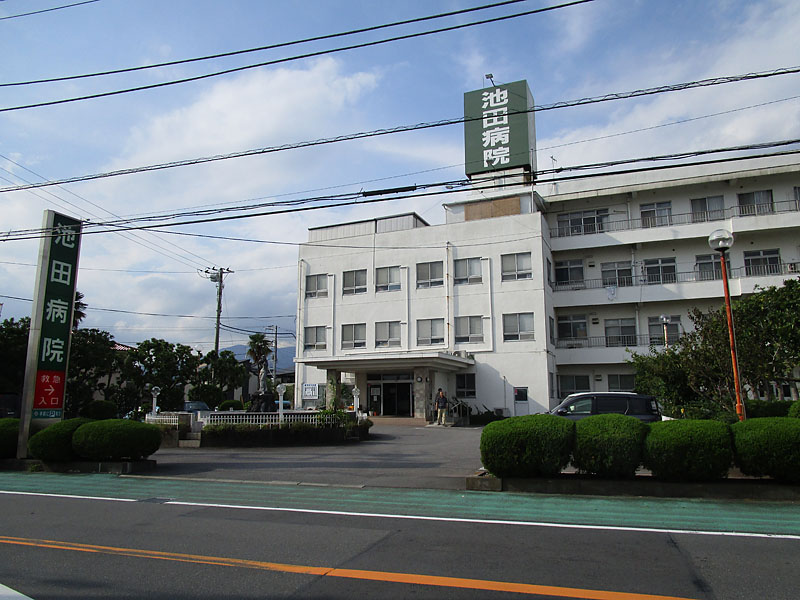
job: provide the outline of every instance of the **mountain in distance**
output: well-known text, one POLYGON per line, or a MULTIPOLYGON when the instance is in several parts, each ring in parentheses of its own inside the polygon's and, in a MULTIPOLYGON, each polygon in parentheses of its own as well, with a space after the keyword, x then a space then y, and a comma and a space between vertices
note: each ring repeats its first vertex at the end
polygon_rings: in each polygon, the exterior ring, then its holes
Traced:
MULTIPOLYGON (((288 346, 286 347, 279 347, 277 352, 278 362, 277 360, 278 371, 293 371, 294 369, 295 346, 288 346)), ((248 345, 240 344, 219 349, 233 352, 239 361, 247 359, 247 353, 248 345)), ((271 366, 273 357, 270 355, 269 362, 271 366)))

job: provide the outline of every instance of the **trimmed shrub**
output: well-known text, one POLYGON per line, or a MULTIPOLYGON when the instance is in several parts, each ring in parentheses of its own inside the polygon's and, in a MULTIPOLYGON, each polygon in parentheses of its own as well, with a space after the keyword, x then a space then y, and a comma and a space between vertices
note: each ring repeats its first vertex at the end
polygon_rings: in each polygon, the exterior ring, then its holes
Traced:
POLYGON ((20 420, 16 418, 2 418, 0 421, 0 458, 15 458, 17 455, 17 447, 20 424, 20 420))
POLYGON ((158 426, 125 419, 109 419, 85 424, 77 429, 72 438, 73 448, 77 455, 83 458, 91 460, 114 460, 131 459, 135 460, 147 457, 159 449, 161 442, 161 432, 158 426))
MULTIPOLYGON (((311 424, 293 423, 280 426, 263 426, 247 424, 207 426, 203 428, 201 439, 201 447, 261 447, 300 444, 331 444, 347 442, 348 432, 347 427, 322 427, 311 424)), ((368 435, 368 425, 362 424, 356 428, 360 439, 365 439, 368 435)))
POLYGON ((641 463, 643 443, 648 430, 648 426, 635 417, 619 414, 605 414, 588 417, 576 422, 576 435, 572 463, 581 472, 595 474, 602 477, 617 478, 633 477, 637 468, 641 463))
POLYGON ((794 403, 791 401, 766 401, 758 399, 745 399, 745 410, 747 418, 784 417, 788 416, 789 407, 794 403))
POLYGON ((31 456, 47 462, 66 462, 73 461, 79 458, 72 448, 72 440, 74 432, 81 426, 92 421, 92 419, 81 417, 64 420, 49 426, 35 434, 28 440, 28 450, 31 456))
POLYGON ((97 420, 112 419, 117 417, 117 407, 115 403, 107 400, 95 400, 88 403, 81 411, 81 417, 97 420))
POLYGON ((560 416, 545 414, 537 414, 510 418, 489 423, 482 432, 480 446, 482 464, 491 473, 499 477, 529 477, 558 475, 569 462, 575 434, 575 426, 573 422, 560 416))
POLYGON ((219 404, 218 411, 227 411, 231 410, 238 411, 244 410, 242 402, 238 400, 226 400, 219 404))
POLYGON ((733 435, 735 463, 744 474, 758 477, 769 476, 780 481, 800 482, 800 419, 785 417, 774 417, 770 418, 752 419, 731 425, 733 435))
POLYGON ((789 408, 787 416, 793 418, 800 418, 800 401, 795 401, 789 408))
POLYGON ((707 481, 726 477, 732 462, 732 449, 730 427, 726 424, 718 421, 704 420, 673 420, 651 423, 644 443, 643 460, 644 467, 652 471, 653 476, 662 479, 680 481, 707 481))

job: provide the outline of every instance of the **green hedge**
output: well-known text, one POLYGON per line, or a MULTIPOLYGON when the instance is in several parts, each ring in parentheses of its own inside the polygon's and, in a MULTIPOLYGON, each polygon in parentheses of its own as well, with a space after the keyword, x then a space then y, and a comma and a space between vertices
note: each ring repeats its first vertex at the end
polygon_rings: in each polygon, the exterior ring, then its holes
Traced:
POLYGON ((569 462, 575 434, 575 423, 557 415, 539 414, 509 418, 487 424, 482 433, 480 447, 482 464, 492 474, 499 477, 529 477, 557 475, 569 462))
POLYGON ((745 399, 745 406, 746 418, 786 417, 790 408, 793 403, 791 400, 787 401, 766 401, 758 399, 745 399))
POLYGON ((732 448, 730 427, 726 424, 718 421, 704 420, 672 420, 651 423, 644 444, 643 461, 644 467, 652 471, 653 476, 660 479, 680 481, 707 481, 726 477, 732 462, 732 448))
POLYGON ((112 419, 117 417, 118 412, 117 405, 113 402, 105 400, 95 400, 88 403, 81 411, 80 416, 94 420, 112 419))
POLYGON ((238 411, 244 410, 242 402, 238 400, 226 400, 219 404, 218 409, 220 411, 227 411, 231 410, 238 411))
POLYGON ((648 426, 635 417, 618 414, 607 414, 588 417, 576 422, 575 446, 573 453, 573 465, 581 472, 595 474, 602 477, 633 477, 637 468, 641 464, 643 443, 648 430, 648 426))
POLYGON ((800 418, 800 401, 795 401, 789 408, 787 416, 793 418, 800 418))
POLYGON ((83 425, 93 421, 92 419, 79 417, 58 422, 49 426, 33 435, 28 442, 28 450, 30 455, 43 461, 62 462, 74 461, 79 458, 72 448, 72 439, 75 431, 83 425))
POLYGON ((780 481, 800 482, 800 419, 784 417, 770 417, 772 418, 749 419, 731 426, 734 444, 734 456, 736 464, 744 474, 754 476, 769 476, 780 481))
POLYGON ((16 458, 17 454, 17 448, 20 424, 20 420, 16 418, 2 418, 0 421, 0 458, 16 458))
POLYGON ((264 447, 271 446, 342 443, 352 440, 363 440, 369 438, 369 428, 373 425, 372 421, 367 420, 359 424, 351 423, 346 426, 323 427, 308 423, 294 423, 271 427, 245 424, 235 425, 215 425, 203 427, 200 446, 207 447, 264 447))
POLYGON ((114 460, 131 459, 136 460, 147 457, 159 449, 161 442, 161 433, 158 426, 125 419, 109 419, 85 424, 78 428, 72 438, 73 448, 78 456, 90 460, 114 460))

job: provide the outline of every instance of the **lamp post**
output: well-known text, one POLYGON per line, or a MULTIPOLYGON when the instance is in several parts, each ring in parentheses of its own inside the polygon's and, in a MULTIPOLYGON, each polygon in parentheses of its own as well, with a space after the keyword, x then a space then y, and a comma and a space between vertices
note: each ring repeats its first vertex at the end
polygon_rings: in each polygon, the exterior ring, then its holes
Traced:
POLYGON ((668 325, 671 321, 671 317, 666 314, 662 314, 658 317, 663 327, 664 341, 665 348, 668 347, 668 325))
POLYGON ((162 389, 158 386, 153 386, 151 389, 152 398, 153 400, 152 405, 152 409, 151 414, 156 417, 158 408, 157 403, 157 399, 162 389))
POLYGON ((711 249, 720 253, 721 272, 722 276, 730 347, 736 399, 736 409, 737 417, 741 422, 745 419, 736 351, 735 338, 732 315, 726 260, 726 251, 733 245, 734 239, 732 233, 723 229, 712 231, 708 238, 708 244, 711 249))

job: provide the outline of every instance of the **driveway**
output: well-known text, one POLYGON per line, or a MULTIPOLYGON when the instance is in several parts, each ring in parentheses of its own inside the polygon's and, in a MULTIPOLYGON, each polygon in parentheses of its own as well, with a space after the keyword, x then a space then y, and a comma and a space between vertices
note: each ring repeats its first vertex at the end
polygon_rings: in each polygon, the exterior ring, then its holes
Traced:
POLYGON ((242 481, 349 486, 446 489, 464 489, 466 477, 481 468, 479 444, 482 427, 435 427, 400 419, 394 421, 386 417, 372 426, 370 440, 342 445, 253 448, 184 448, 162 449, 150 457, 158 461, 154 476, 242 481))

